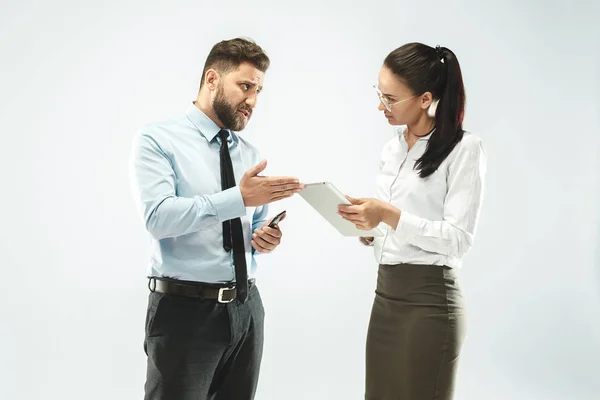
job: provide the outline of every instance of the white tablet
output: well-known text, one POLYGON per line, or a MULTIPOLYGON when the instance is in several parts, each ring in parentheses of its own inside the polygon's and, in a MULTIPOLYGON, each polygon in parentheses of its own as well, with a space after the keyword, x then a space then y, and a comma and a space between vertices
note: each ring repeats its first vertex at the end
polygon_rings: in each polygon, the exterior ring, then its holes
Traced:
POLYGON ((324 218, 344 236, 355 237, 363 236, 366 237, 372 236, 377 237, 383 236, 383 232, 377 228, 370 230, 360 230, 352 223, 344 219, 338 212, 338 205, 351 205, 347 198, 330 182, 319 182, 315 183, 307 184, 303 190, 298 194, 307 202, 324 218))

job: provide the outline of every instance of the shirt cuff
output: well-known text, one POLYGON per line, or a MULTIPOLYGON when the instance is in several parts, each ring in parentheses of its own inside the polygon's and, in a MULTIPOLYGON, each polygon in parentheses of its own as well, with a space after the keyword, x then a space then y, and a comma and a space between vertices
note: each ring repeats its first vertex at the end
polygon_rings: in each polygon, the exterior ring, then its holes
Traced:
POLYGON ((404 211, 401 211, 401 215, 395 232, 398 237, 405 241, 409 241, 415 237, 420 232, 421 228, 421 223, 422 221, 420 217, 404 211))
POLYGON ((262 227, 266 221, 267 220, 263 220, 261 221, 255 221, 252 226, 252 232, 253 232, 257 229, 262 227))
POLYGON ((213 205, 216 211, 217 217, 220 222, 222 222, 246 215, 246 210, 239 186, 236 186, 231 188, 214 194, 210 196, 213 205))

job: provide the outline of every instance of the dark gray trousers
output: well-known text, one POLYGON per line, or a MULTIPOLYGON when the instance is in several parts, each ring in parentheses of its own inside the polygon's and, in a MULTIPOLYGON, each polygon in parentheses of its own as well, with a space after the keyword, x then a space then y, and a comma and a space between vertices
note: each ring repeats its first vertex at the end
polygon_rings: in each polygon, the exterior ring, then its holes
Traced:
POLYGON ((237 300, 227 304, 222 304, 214 300, 194 298, 151 292, 149 298, 146 321, 146 334, 144 342, 144 349, 147 355, 147 374, 145 388, 145 400, 253 400, 256 391, 263 349, 263 332, 264 310, 261 298, 257 287, 252 285, 246 303, 242 304, 237 300))

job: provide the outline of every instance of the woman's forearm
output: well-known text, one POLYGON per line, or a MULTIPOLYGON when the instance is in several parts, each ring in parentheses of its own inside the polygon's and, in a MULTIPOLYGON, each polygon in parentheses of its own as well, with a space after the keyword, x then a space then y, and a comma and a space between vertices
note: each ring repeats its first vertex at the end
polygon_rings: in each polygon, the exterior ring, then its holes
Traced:
POLYGON ((383 203, 382 210, 382 221, 391 227, 395 230, 399 222, 401 214, 401 210, 397 208, 391 204, 387 203, 383 203))

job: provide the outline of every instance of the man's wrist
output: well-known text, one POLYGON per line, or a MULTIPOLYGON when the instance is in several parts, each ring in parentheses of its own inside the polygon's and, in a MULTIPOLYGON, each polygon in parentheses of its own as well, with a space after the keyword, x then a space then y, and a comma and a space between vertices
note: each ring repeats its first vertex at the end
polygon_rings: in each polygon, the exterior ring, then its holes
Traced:
POLYGON ((248 207, 247 203, 249 202, 247 201, 244 189, 242 186, 239 186, 240 195, 242 199, 242 203, 243 202, 245 207, 248 207))

